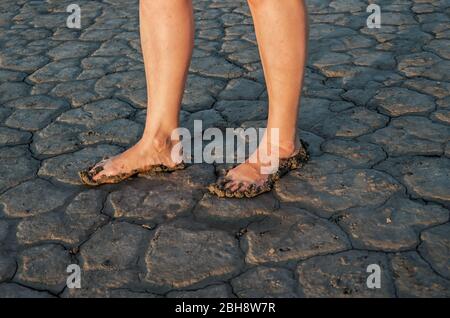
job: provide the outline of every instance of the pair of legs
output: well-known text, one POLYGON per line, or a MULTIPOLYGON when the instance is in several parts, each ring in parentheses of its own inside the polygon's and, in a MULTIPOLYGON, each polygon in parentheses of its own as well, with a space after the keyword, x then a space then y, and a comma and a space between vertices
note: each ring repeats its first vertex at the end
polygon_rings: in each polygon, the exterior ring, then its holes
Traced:
MULTIPOLYGON (((162 164, 168 167, 176 166, 171 157, 171 150, 174 144, 171 140, 172 131, 178 127, 180 107, 193 48, 194 36, 194 25, 192 0, 140 0, 140 30, 148 93, 148 105, 146 125, 142 138, 137 144, 123 153, 103 163, 103 170, 93 177, 94 180, 107 176, 115 175, 138 169, 144 166, 162 164)), ((302 86, 307 50, 307 12, 303 0, 248 0, 253 18, 268 91, 269 101, 268 132, 273 128, 279 128, 279 145, 272 145, 270 136, 266 134, 258 147, 278 147, 279 158, 286 158, 294 154, 300 145, 296 133, 299 100, 302 86)), ((228 176, 231 181, 226 186, 233 190, 252 183, 262 183, 266 177, 261 172, 259 160, 250 160, 229 171, 228 176)))

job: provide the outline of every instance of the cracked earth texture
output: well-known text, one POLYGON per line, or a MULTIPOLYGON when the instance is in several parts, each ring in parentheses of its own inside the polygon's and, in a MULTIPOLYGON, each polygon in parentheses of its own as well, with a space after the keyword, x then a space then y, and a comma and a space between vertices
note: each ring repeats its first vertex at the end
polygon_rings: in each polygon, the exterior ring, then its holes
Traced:
MULTIPOLYGON (((366 1, 309 0, 310 24, 310 52, 300 115, 299 134, 310 144, 312 159, 304 169, 291 173, 277 184, 275 191, 252 200, 217 199, 206 193, 205 187, 223 167, 199 164, 171 174, 135 178, 120 184, 93 189, 82 187, 75 172, 107 155, 115 155, 138 140, 145 120, 146 92, 139 38, 137 0, 76 1, 82 7, 82 30, 65 28, 67 1, 2 0, 0 6, 0 297, 446 297, 450 297, 450 2, 443 0, 379 0, 382 10, 382 29, 367 29, 366 1), (82 267, 82 289, 69 289, 65 286, 67 265, 75 263, 82 267), (382 267, 382 289, 366 288, 367 265, 378 264, 382 267)), ((240 0, 195 0, 196 43, 181 114, 182 126, 191 127, 194 119, 203 119, 203 127, 261 127, 266 117, 267 96, 250 14, 245 2, 240 0)))

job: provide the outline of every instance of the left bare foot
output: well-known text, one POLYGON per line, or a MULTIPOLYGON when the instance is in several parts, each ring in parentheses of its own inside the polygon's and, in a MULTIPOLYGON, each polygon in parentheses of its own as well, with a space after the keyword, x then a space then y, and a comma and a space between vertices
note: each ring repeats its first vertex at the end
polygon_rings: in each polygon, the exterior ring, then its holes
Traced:
MULTIPOLYGON (((261 155, 257 154, 267 154, 264 149, 260 149, 253 154, 243 163, 228 171, 228 173, 217 182, 209 187, 209 191, 221 197, 251 197, 270 190, 272 186, 271 182, 274 175, 278 169, 269 172, 267 160, 261 160, 261 155)), ((304 150, 300 140, 295 145, 290 147, 282 146, 278 146, 278 158, 280 162, 282 162, 289 158, 294 157, 301 151, 303 155, 304 150)), ((262 145, 270 146, 263 142, 262 145)), ((306 152, 305 153, 305 157, 307 157, 306 152)))

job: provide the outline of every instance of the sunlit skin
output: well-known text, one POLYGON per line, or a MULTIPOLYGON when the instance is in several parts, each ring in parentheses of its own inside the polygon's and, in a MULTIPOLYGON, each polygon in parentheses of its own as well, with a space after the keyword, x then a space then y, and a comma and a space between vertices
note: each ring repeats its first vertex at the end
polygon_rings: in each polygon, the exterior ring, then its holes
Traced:
MULTIPOLYGON (((194 25, 192 0, 140 0, 140 26, 141 42, 144 60, 148 95, 148 106, 146 124, 143 135, 138 143, 123 153, 108 160, 104 165, 104 170, 94 177, 95 181, 104 174, 108 176, 130 171, 147 165, 158 164, 173 166, 177 163, 171 158, 171 151, 176 141, 171 141, 172 131, 178 127, 180 107, 192 52, 194 39, 194 25)), ((266 134, 259 145, 261 153, 267 153, 266 149, 276 147, 280 158, 290 157, 298 150, 299 142, 296 133, 300 94, 302 86, 307 52, 307 12, 303 0, 248 0, 253 19, 269 97, 269 113, 267 125, 268 131, 272 128, 279 128, 279 142, 271 142, 270 134, 266 134)), ((228 172, 228 176, 232 181, 226 185, 234 191, 238 186, 245 187, 252 183, 261 184, 267 177, 262 171, 259 157, 255 153, 249 158, 249 162, 242 163, 228 172)))

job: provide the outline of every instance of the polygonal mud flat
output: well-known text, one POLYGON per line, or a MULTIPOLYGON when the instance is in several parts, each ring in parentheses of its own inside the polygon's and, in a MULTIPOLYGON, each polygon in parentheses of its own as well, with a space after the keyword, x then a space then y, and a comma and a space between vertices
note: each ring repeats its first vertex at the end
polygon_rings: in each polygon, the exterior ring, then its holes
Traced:
POLYGON ((159 184, 149 181, 139 187, 128 186, 118 191, 113 192, 109 198, 109 203, 112 207, 111 215, 117 218, 121 218, 142 220, 156 223, 160 223, 167 219, 171 219, 182 214, 186 214, 194 207, 195 203, 192 192, 187 189, 181 189, 178 185, 173 183, 159 184))
POLYGON ((361 251, 349 251, 336 254, 315 257, 300 263, 297 268, 300 292, 303 295, 307 297, 359 297, 367 298, 380 297, 394 297, 395 293, 392 278, 386 256, 384 254, 361 251), (377 265, 381 268, 380 277, 381 288, 369 288, 367 285, 368 278, 371 272, 367 272, 368 266, 373 264, 377 265))
POLYGON ((267 115, 267 102, 263 101, 255 101, 235 100, 231 101, 223 100, 216 103, 215 108, 218 112, 219 111, 230 124, 239 125, 244 121, 255 120, 261 120, 266 119, 267 115))
POLYGON ((361 140, 367 141, 381 145, 390 156, 415 155, 441 155, 443 152, 444 144, 447 140, 450 133, 450 128, 444 125, 433 122, 427 118, 416 116, 405 116, 392 120, 389 126, 381 129, 370 135, 362 137, 361 140))
POLYGON ((3 209, 5 214, 10 217, 27 217, 48 212, 62 206, 72 193, 72 191, 70 190, 55 186, 47 181, 40 179, 29 180, 9 190, 0 196, 0 202, 3 203, 3 209))
POLYGON ((167 296, 169 298, 230 298, 229 287, 223 284, 218 285, 212 285, 201 289, 190 291, 176 291, 168 293, 167 296))
POLYGON ((103 193, 97 190, 83 191, 75 197, 67 207, 63 213, 59 211, 51 213, 47 213, 24 219, 18 223, 17 228, 16 237, 19 243, 32 245, 40 242, 57 241, 72 246, 77 246, 99 227, 107 221, 107 217, 101 214, 103 193))
POLYGON ((395 68, 396 64, 395 57, 394 53, 388 52, 372 51, 368 51, 363 53, 359 56, 355 58, 354 62, 356 65, 365 66, 384 69, 389 70, 395 68))
POLYGON ((79 138, 82 144, 87 145, 92 145, 100 143, 111 143, 121 145, 131 145, 137 142, 141 136, 143 129, 141 125, 133 121, 126 119, 116 119, 118 120, 111 121, 88 131, 80 133, 79 138))
POLYGON ((192 74, 190 74, 187 79, 186 86, 183 97, 182 104, 184 110, 192 112, 209 109, 216 102, 215 98, 218 93, 226 86, 226 82, 222 80, 210 78, 207 78, 192 74))
POLYGON ((239 272, 242 266, 241 254, 236 240, 231 236, 224 232, 216 230, 205 230, 195 231, 176 227, 168 225, 162 225, 155 233, 145 257, 147 272, 145 277, 145 281, 159 289, 166 290, 177 288, 185 288, 189 286, 203 286, 214 281, 218 281, 229 278, 239 272))
POLYGON ((408 298, 415 297, 421 297, 432 298, 439 297, 446 298, 450 297, 450 281, 436 274, 422 258, 415 252, 406 252, 408 253, 395 254, 390 257, 393 271, 395 279, 395 283, 399 297, 404 297, 408 298))
POLYGON ((202 110, 186 116, 185 118, 181 117, 181 127, 187 128, 191 132, 193 132, 195 127, 195 121, 201 121, 201 127, 203 131, 209 128, 216 128, 223 129, 227 127, 227 123, 220 113, 213 109, 208 109, 206 110, 202 110))
POLYGON ((61 60, 71 58, 77 58, 84 57, 88 55, 93 52, 98 45, 95 43, 76 41, 67 41, 52 49, 46 53, 55 60, 61 60))
POLYGON ((219 98, 226 100, 253 100, 257 99, 261 95, 264 90, 264 86, 262 84, 246 79, 241 78, 239 79, 235 79, 230 81, 223 91, 220 93, 219 98))
POLYGON ((95 92, 94 88, 95 80, 71 80, 69 81, 61 82, 55 86, 51 90, 49 94, 62 98, 69 100, 72 107, 79 107, 84 105, 110 96, 103 96, 95 92))
POLYGON ((0 151, 0 191, 2 192, 8 188, 15 186, 27 180, 34 178, 34 177, 39 166, 39 162, 31 157, 27 147, 25 146, 18 146, 16 147, 2 148, 0 151))
POLYGON ((326 24, 316 24, 314 29, 312 31, 310 37, 313 40, 319 40, 327 38, 333 38, 341 36, 350 35, 355 35, 356 33, 357 32, 352 29, 347 27, 341 26, 334 26, 326 24))
MULTIPOLYGON (((85 261, 90 270, 82 270, 82 289, 66 289, 61 297, 161 297, 170 289, 169 297, 296 296, 395 296, 388 287, 390 271, 385 269, 384 253, 355 251, 311 257, 299 264, 300 284, 291 266, 299 265, 296 257, 279 267, 244 267, 240 250, 232 232, 246 236, 244 228, 250 223, 253 233, 262 220, 278 217, 276 194, 269 194, 247 201, 221 200, 204 194, 208 184, 216 179, 213 165, 198 165, 170 174, 147 176, 97 190, 82 192, 73 198, 74 192, 58 182, 78 184, 77 170, 121 149, 104 143, 130 145, 141 135, 138 126, 144 127, 147 98, 138 27, 138 6, 123 0, 103 2, 81 1, 84 32, 65 28, 66 13, 62 12, 57 1, 47 1, 44 9, 54 13, 48 14, 31 5, 5 4, 0 20, 2 26, 0 68, 0 121, 19 129, 0 128, 0 193, 7 191, 0 199, 6 202, 0 223, 0 297, 50 297, 61 290, 54 286, 55 268, 67 255, 70 246, 71 262, 85 261), (152 255, 144 257, 154 231, 147 231, 154 221, 163 222, 172 218, 186 219, 185 230, 172 227, 155 240, 156 266, 151 267, 151 278, 159 281, 150 283, 143 278, 152 255), (116 191, 115 209, 107 212, 142 225, 107 226, 108 217, 100 212, 108 191, 116 191), (382 290, 364 289, 368 261, 382 265, 382 290), (39 175, 52 178, 55 185, 33 182, 39 162, 30 157, 28 145, 31 141, 33 156, 44 161, 39 175), (145 213, 140 203, 120 200, 134 194, 128 187, 135 188, 141 199, 147 189, 154 192, 146 198, 145 213), (20 263, 30 246, 38 252, 27 270, 20 263), (181 205, 176 207, 157 199, 154 189, 171 189, 161 195, 167 201, 181 205), (17 279, 21 274, 26 280, 10 284, 18 260, 17 279), (180 243, 186 251, 194 250, 193 257, 174 250, 180 243), (192 229, 192 218, 202 222, 202 230, 192 229), (204 240, 204 227, 210 227, 211 241, 204 240), (13 190, 29 182, 33 184, 11 194, 13 190), (43 249, 50 244, 62 253, 43 249), (49 273, 31 271, 49 267, 49 273), (228 233, 218 232, 218 227, 227 229, 228 233), (36 130, 32 137, 25 129, 36 130), (93 147, 80 151, 84 144, 93 147), (192 261, 196 267, 185 269, 192 261), (223 245, 232 246, 223 253, 223 245)), ((337 230, 336 221, 346 230, 355 248, 396 251, 418 247, 418 253, 391 255, 399 296, 449 296, 448 245, 448 211, 432 201, 448 205, 445 157, 450 158, 449 125, 449 52, 448 7, 445 1, 426 0, 383 5, 382 29, 360 28, 366 24, 366 2, 337 0, 307 2, 311 23, 310 53, 299 117, 301 136, 310 143, 312 157, 308 165, 280 181, 277 187, 279 197, 322 216, 334 216, 329 222, 320 218, 322 226, 306 244, 329 236, 329 227, 337 230), (383 150, 389 155, 386 171, 405 184, 414 200, 403 195, 404 189, 386 175, 364 169, 365 177, 350 169, 370 168, 385 157, 383 150), (409 164, 410 158, 394 156, 428 156, 423 164, 409 164), (368 104, 394 119, 367 109, 368 104), (280 192, 285 181, 288 187, 280 192)), ((204 127, 265 127, 268 98, 249 9, 244 1, 194 1, 197 35, 192 66, 183 101, 182 123, 189 128, 196 119, 204 120, 204 127)), ((272 231, 261 235, 275 237, 257 247, 296 245, 308 250, 297 238, 307 236, 289 229, 302 225, 305 217, 288 217, 281 232, 272 231), (276 240, 288 232, 282 245, 276 240)), ((69 275, 64 270, 57 282, 69 275)))
POLYGON ((128 184, 111 193, 108 198, 106 213, 116 218, 130 219, 140 223, 143 222, 149 222, 152 224, 158 224, 171 219, 188 214, 194 207, 197 201, 201 196, 205 186, 212 181, 212 175, 211 167, 199 166, 195 165, 183 170, 176 171, 172 173, 157 173, 150 175, 140 175, 144 177, 132 181, 128 184))
POLYGON ((18 258, 18 270, 14 280, 28 286, 43 290, 48 290, 56 294, 62 291, 66 287, 67 271, 66 273, 67 266, 73 263, 68 251, 60 245, 48 244, 47 245, 43 245, 32 247, 21 252, 18 258))
POLYGON ((146 87, 145 86, 145 75, 142 69, 138 71, 118 72, 109 74, 103 77, 96 82, 95 86, 95 90, 100 96, 109 97, 113 95, 118 90, 123 93, 146 87))
POLYGON ((68 103, 62 99, 58 99, 45 95, 33 95, 8 102, 5 106, 8 107, 18 109, 29 109, 27 110, 36 109, 60 110, 69 107, 68 103))
POLYGON ((316 67, 316 68, 321 69, 327 66, 343 64, 346 64, 352 60, 351 56, 347 54, 343 53, 338 53, 322 52, 321 54, 317 54, 312 56, 310 56, 310 64, 311 64, 316 67))
POLYGON ((397 158, 391 158, 383 162, 376 167, 377 169, 384 170, 396 177, 406 186, 410 194, 416 198, 422 198, 426 200, 442 203, 447 206, 450 206, 450 159, 445 158, 423 157, 401 157, 397 158))
POLYGON ((443 110, 439 110, 432 113, 430 117, 433 121, 443 124, 445 124, 449 125, 450 123, 450 110, 441 109, 443 110))
POLYGON ((3 283, 5 284, 0 284, 0 298, 52 298, 55 296, 53 296, 47 292, 34 290, 17 284, 9 283, 3 283))
POLYGON ((135 291, 122 288, 115 289, 106 287, 100 288, 83 289, 83 286, 82 289, 67 289, 61 294, 61 298, 102 298, 125 299, 150 298, 148 299, 160 298, 160 296, 150 293, 142 291, 142 292, 135 291))
POLYGON ((324 139, 310 132, 298 129, 297 131, 299 135, 300 139, 307 143, 307 149, 311 156, 318 156, 322 154, 321 145, 323 143, 324 139))
POLYGON ((242 75, 242 69, 230 63, 224 59, 219 57, 213 56, 209 56, 202 58, 194 58, 191 63, 190 68, 191 72, 197 73, 204 76, 213 77, 223 78, 227 79, 236 78, 242 75))
POLYGON ((23 82, 17 83, 11 82, 13 83, 4 83, 0 85, 0 103, 4 103, 4 102, 21 98, 29 95, 30 89, 31 87, 23 82))
POLYGON ((67 60, 54 61, 46 65, 35 72, 28 77, 29 80, 35 83, 41 83, 48 82, 61 81, 59 82, 69 81, 76 77, 81 71, 79 65, 79 61, 76 59, 65 59, 67 60))
POLYGON ((399 251, 403 250, 414 249, 419 242, 419 234, 422 229, 447 221, 450 213, 445 209, 438 205, 430 204, 424 205, 405 198, 400 198, 394 197, 385 204, 377 208, 365 207, 359 207, 346 210, 338 215, 336 218, 343 229, 348 233, 354 247, 362 249, 367 249, 385 251, 399 251))
POLYGON ((81 143, 78 137, 79 133, 85 131, 84 127, 77 125, 70 125, 54 122, 49 125, 35 134, 34 134, 31 146, 32 152, 38 156, 53 156, 73 151, 79 148, 81 143))
POLYGON ((122 147, 111 145, 98 145, 96 146, 88 147, 76 152, 68 154, 65 154, 47 159, 43 161, 38 173, 39 176, 44 177, 52 177, 59 181, 76 185, 82 184, 78 173, 83 170, 93 165, 101 160, 105 157, 112 157, 122 152, 122 147))
POLYGON ((404 86, 435 97, 438 98, 444 98, 448 96, 450 91, 450 83, 445 82, 428 80, 423 78, 413 78, 405 81, 404 86))
MULTIPOLYGON (((297 176, 301 175, 304 176, 314 176, 319 178, 321 176, 331 174, 342 173, 347 170, 353 168, 354 164, 351 160, 334 155, 326 153, 317 157, 311 157, 305 166, 291 172, 290 174, 297 176)), ((283 182, 283 179, 278 183, 283 182)))
POLYGON ((446 39, 436 39, 431 41, 424 47, 427 49, 432 51, 443 58, 448 59, 450 59, 450 54, 448 48, 450 45, 450 40, 446 39))
POLYGON ((60 115, 56 120, 68 124, 83 125, 90 128, 104 124, 110 121, 129 117, 134 111, 134 109, 126 103, 120 101, 115 99, 107 99, 95 102, 86 105, 81 108, 72 109, 60 115))
POLYGON ((394 87, 396 88, 382 88, 374 97, 369 104, 370 106, 378 108, 383 113, 394 117, 411 114, 425 114, 434 110, 435 106, 433 98, 427 95, 421 94, 408 89, 394 87))
POLYGON ((4 220, 0 220, 0 241, 2 242, 7 238, 9 231, 10 226, 8 222, 9 221, 4 220))
POLYGON ((388 121, 388 117, 369 110, 363 107, 356 107, 331 116, 329 116, 322 121, 318 122, 312 129, 313 132, 321 136, 328 137, 337 137, 354 138, 369 133, 386 125, 388 121))
POLYGON ((432 53, 428 52, 421 52, 402 56, 398 58, 398 70, 402 73, 409 77, 423 77, 439 81, 450 81, 450 76, 448 71, 450 67, 450 61, 443 60, 436 55, 432 53))
POLYGON ((392 195, 402 190, 402 187, 393 178, 386 174, 372 169, 350 169, 339 173, 321 174, 316 175, 308 173, 308 170, 291 173, 276 184, 275 188, 278 195, 282 201, 295 203, 301 207, 317 213, 322 216, 329 217, 335 212, 359 206, 365 206, 369 204, 375 206, 384 202, 392 195))
POLYGON ((31 133, 14 129, 5 127, 0 127, 0 146, 6 146, 11 145, 24 144, 28 143, 31 139, 32 137, 31 133))
POLYGON ((17 109, 9 116, 5 122, 6 125, 13 128, 19 128, 25 130, 31 131, 35 131, 39 130, 43 128, 51 122, 56 113, 56 110, 42 109, 17 109))
POLYGON ((135 270, 123 270, 108 268, 98 270, 82 270, 82 274, 81 289, 74 288, 72 289, 66 288, 65 290, 61 295, 62 298, 158 298, 159 296, 153 293, 146 291, 142 284, 139 284, 138 272, 135 270))
POLYGON ((20 56, 15 54, 13 55, 2 55, 2 58, 0 60, 0 65, 5 68, 25 72, 33 72, 37 70, 43 66, 48 63, 49 59, 45 56, 20 56))
POLYGON ((277 203, 273 196, 269 194, 262 195, 252 199, 224 199, 208 194, 206 194, 199 202, 194 211, 196 218, 205 222, 211 223, 217 226, 233 225, 236 226, 244 226, 250 222, 257 220, 260 220, 273 212, 277 205, 277 203))
POLYGON ((337 139, 329 140, 322 144, 322 148, 324 152, 336 155, 340 157, 346 158, 352 162, 353 167, 358 168, 368 168, 379 162, 383 160, 386 156, 383 150, 380 146, 368 143, 358 142, 353 141, 349 140, 337 139))
POLYGON ((241 298, 293 298, 298 297, 296 290, 296 285, 297 285, 292 272, 282 268, 274 268, 262 266, 250 270, 233 279, 231 283, 232 284, 234 293, 241 298))
POLYGON ((0 108, 0 122, 2 122, 11 114, 13 110, 9 108, 5 107, 1 107, 3 108, 0 108))
POLYGON ((241 241, 243 249, 246 253, 246 262, 250 264, 255 264, 274 263, 305 259, 312 256, 342 251, 350 247, 349 243, 344 232, 332 223, 312 215, 306 211, 295 208, 283 208, 279 211, 274 213, 270 216, 259 222, 252 223, 245 231, 241 241))
POLYGON ((319 123, 327 118, 336 115, 328 109, 331 103, 328 99, 304 97, 302 100, 302 104, 299 111, 299 128, 309 131, 314 125, 319 123))
POLYGON ((16 270, 16 262, 13 256, 9 253, 3 252, 0 249, 0 282, 8 281, 8 280, 12 279, 15 274, 16 270))
MULTIPOLYGON (((236 52, 229 54, 228 57, 230 61, 240 64, 245 64, 256 63, 260 61, 260 57, 258 49, 256 47, 252 46, 236 52)), ((251 37, 251 35, 248 36, 251 37)))
POLYGON ((141 226, 131 224, 124 222, 115 222, 107 225, 96 231, 87 242, 82 245, 80 249, 80 253, 82 260, 83 271, 97 271, 101 270, 110 271, 124 271, 136 268, 142 249, 145 249, 150 238, 150 232, 141 226))
POLYGON ((422 242, 419 248, 421 254, 439 274, 449 279, 450 279, 450 223, 446 223, 426 230, 421 233, 421 237, 422 242))

